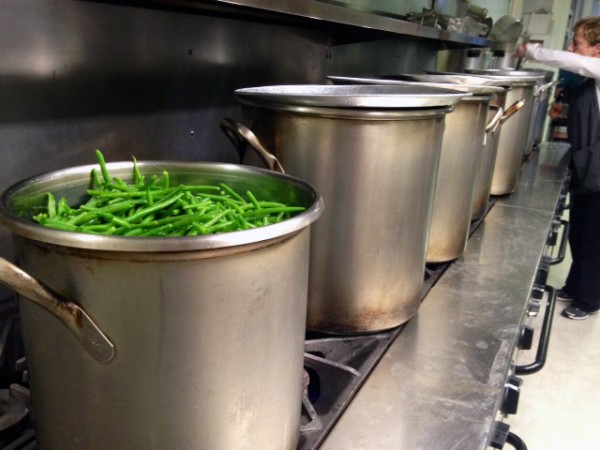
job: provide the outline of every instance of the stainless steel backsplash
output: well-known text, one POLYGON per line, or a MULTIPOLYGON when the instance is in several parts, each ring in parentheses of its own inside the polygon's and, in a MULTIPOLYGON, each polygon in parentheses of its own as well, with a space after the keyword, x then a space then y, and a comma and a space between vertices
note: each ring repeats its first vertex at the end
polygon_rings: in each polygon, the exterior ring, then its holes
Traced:
MULTIPOLYGON (((128 159, 133 155, 140 159, 190 160, 238 162, 237 154, 218 126, 223 117, 241 118, 241 109, 233 93, 236 88, 273 84, 326 83, 326 75, 371 75, 433 68, 437 49, 432 41, 398 38, 334 45, 334 27, 322 21, 210 11, 157 8, 73 0, 4 0, 0 20, 0 191, 20 180, 42 172, 95 162, 93 151, 99 147, 110 161, 128 159)), ((0 233, 0 256, 11 257, 6 231, 0 233)), ((344 36, 347 43, 353 31, 345 29, 344 36)))

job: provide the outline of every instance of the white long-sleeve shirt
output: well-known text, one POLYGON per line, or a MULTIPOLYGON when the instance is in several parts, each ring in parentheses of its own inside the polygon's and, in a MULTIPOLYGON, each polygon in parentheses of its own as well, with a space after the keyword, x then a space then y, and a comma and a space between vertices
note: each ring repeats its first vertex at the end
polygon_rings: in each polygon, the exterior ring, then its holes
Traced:
POLYGON ((540 44, 527 44, 526 49, 526 57, 545 64, 562 69, 590 78, 594 78, 596 82, 596 95, 598 99, 598 103, 600 106, 600 58, 580 55, 572 52, 541 48, 540 44))

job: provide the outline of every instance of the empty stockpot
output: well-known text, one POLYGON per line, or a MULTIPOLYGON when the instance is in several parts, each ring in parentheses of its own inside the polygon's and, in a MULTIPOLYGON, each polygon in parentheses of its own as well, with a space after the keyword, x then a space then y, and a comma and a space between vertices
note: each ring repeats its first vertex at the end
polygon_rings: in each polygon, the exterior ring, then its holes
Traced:
POLYGON ((522 164, 528 144, 529 129, 532 125, 532 114, 534 110, 534 95, 537 83, 542 79, 544 75, 497 69, 468 70, 469 74, 474 74, 505 82, 509 84, 511 88, 507 93, 506 104, 510 105, 522 99, 525 101, 524 105, 515 115, 515 119, 508 122, 503 126, 499 138, 496 160, 492 180, 491 195, 505 195, 513 193, 517 189, 522 164))
POLYGON ((499 140, 505 122, 524 106, 525 100, 519 99, 510 104, 506 103, 508 94, 512 88, 509 80, 495 79, 491 77, 451 73, 434 72, 425 74, 406 74, 401 76, 402 78, 430 82, 434 81, 446 83, 478 85, 503 87, 502 92, 498 92, 492 100, 488 112, 488 123, 484 140, 482 156, 473 197, 472 220, 480 219, 486 213, 490 196, 499 140), (495 121, 501 109, 505 109, 499 121, 495 121))
MULTIPOLYGON (((487 86, 483 84, 453 84, 431 81, 437 78, 445 79, 445 76, 424 75, 412 77, 422 86, 453 88, 470 94, 458 102, 453 113, 447 116, 443 140, 428 241, 426 261, 432 263, 438 263, 450 261, 460 256, 466 248, 471 221, 471 216, 475 187, 483 154, 486 128, 495 126, 501 118, 503 110, 497 109, 489 124, 487 114, 496 95, 503 93, 505 89, 498 86, 487 86)), ((399 84, 415 84, 409 81, 339 77, 329 77, 335 82, 351 82, 399 84)))
MULTIPOLYGON (((332 333, 360 333, 392 328, 409 320, 418 311, 425 270, 426 248, 445 119, 459 100, 470 94, 425 86, 298 85, 294 86, 272 86, 237 90, 236 95, 244 106, 246 120, 264 147, 274 154, 288 173, 305 178, 319 190, 327 206, 322 217, 312 230, 307 325, 309 329, 332 333)), ((227 120, 223 126, 240 149, 245 138, 237 138, 239 125, 227 120)))

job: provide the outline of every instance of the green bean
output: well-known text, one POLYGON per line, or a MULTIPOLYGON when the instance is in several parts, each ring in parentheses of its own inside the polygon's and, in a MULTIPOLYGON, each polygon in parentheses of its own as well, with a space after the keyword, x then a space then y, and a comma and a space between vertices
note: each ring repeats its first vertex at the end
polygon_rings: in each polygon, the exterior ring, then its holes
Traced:
POLYGON ((173 229, 173 225, 169 223, 170 224, 166 224, 161 227, 153 228, 145 232, 138 235, 142 237, 147 236, 156 236, 165 235, 165 233, 173 229))
POLYGON ((247 191, 246 194, 256 209, 260 211, 261 207, 258 202, 256 198, 254 196, 250 191, 247 191))
POLYGON ((101 151, 97 149, 95 152, 97 158, 101 169, 101 172, 103 176, 105 182, 108 183, 110 182, 110 177, 106 164, 104 157, 101 151))
POLYGON ((131 228, 132 226, 131 224, 120 218, 112 214, 106 213, 98 213, 99 217, 109 222, 112 222, 113 224, 121 226, 127 228, 131 228))
POLYGON ((148 206, 152 206, 154 203, 154 198, 150 189, 148 187, 145 192, 145 194, 148 206))
POLYGON ((110 188, 111 189, 126 192, 136 192, 136 189, 127 185, 120 179, 116 177, 115 177, 112 182, 110 182, 106 183, 106 187, 110 188))
POLYGON ((47 206, 48 216, 51 218, 55 217, 57 213, 56 208, 56 200, 53 194, 49 193, 47 195, 47 206))
POLYGON ((143 184, 144 178, 141 174, 138 166, 137 163, 135 156, 132 157, 133 163, 133 179, 135 184, 143 184))
POLYGON ((98 187, 102 184, 99 177, 98 173, 96 169, 91 169, 89 189, 90 188, 91 189, 94 187, 98 187))
POLYGON ((58 203, 57 210, 57 215, 59 216, 63 216, 72 212, 72 210, 63 196, 59 201, 58 203))
POLYGON ((247 219, 250 218, 254 218, 266 216, 270 214, 277 214, 281 212, 299 212, 304 210, 306 208, 289 206, 286 207, 263 208, 259 210, 252 210, 244 213, 244 217, 247 219))
POLYGON ((138 219, 141 218, 150 213, 155 212, 168 206, 179 199, 184 193, 178 193, 177 195, 173 196, 147 207, 143 209, 138 210, 135 214, 127 219, 128 222, 134 222, 138 219))
POLYGON ((52 228, 65 231, 77 231, 77 226, 72 225, 64 222, 47 220, 49 221, 44 221, 44 226, 51 228, 52 228))
POLYGON ((242 203, 246 203, 246 201, 237 193, 227 185, 224 183, 220 183, 219 185, 222 189, 228 193, 234 198, 240 202, 242 203))

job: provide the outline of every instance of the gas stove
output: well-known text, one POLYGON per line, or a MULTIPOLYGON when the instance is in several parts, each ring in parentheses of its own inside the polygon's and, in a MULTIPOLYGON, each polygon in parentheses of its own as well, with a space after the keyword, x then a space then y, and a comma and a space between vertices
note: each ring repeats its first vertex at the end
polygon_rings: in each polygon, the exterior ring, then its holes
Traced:
MULTIPOLYGON (((344 336, 307 332, 305 344, 304 371, 304 390, 301 419, 301 435, 297 450, 311 450, 318 449, 393 341, 400 337, 405 325, 393 329, 364 335, 344 336)), ((18 309, 16 299, 11 298, 4 301, 0 309, 0 353, 2 362, 0 380, 0 447, 6 450, 33 450, 38 448, 35 439, 35 423, 29 402, 28 375, 20 333, 18 309)), ((423 302, 429 291, 452 263, 427 264, 420 296, 423 302)), ((471 225, 471 234, 475 231, 486 215, 471 225)), ((493 206, 495 199, 491 199, 487 211, 493 206)))

